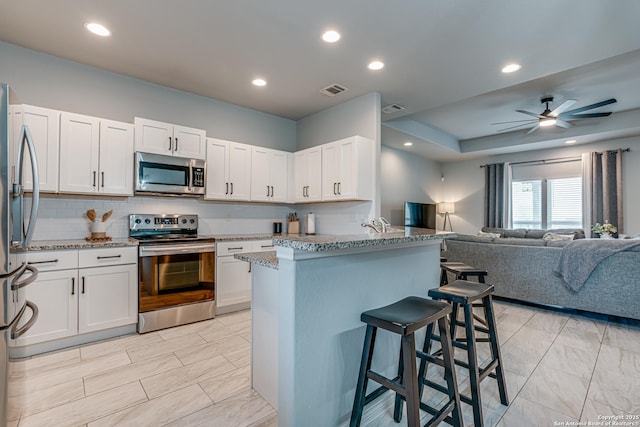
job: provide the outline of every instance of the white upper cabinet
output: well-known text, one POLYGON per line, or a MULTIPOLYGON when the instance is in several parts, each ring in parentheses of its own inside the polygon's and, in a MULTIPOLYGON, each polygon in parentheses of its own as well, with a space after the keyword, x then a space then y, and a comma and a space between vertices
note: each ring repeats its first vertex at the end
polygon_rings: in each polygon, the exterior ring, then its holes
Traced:
POLYGON ((181 157, 197 159, 205 159, 206 155, 206 132, 203 130, 192 128, 135 117, 135 150, 143 152, 176 156, 181 157))
POLYGON ((322 148, 319 146, 303 150, 295 153, 294 163, 295 175, 294 179, 295 191, 295 202, 316 202, 322 200, 322 148))
POLYGON ((288 174, 290 153, 282 151, 253 146, 252 149, 251 192, 251 201, 287 202, 288 196, 288 174))
POLYGON ((373 141, 359 136, 354 136, 330 143, 322 145, 322 201, 341 200, 372 200, 374 189, 373 141))
MULTIPOLYGON (((27 124, 34 143, 38 165, 40 191, 47 192, 58 192, 59 132, 60 114, 58 111, 27 105, 11 105, 10 148, 11 168, 10 175, 12 180, 16 183, 17 159, 22 126, 27 124)), ((25 191, 32 191, 33 183, 28 149, 24 152, 23 171, 23 183, 25 191)))
POLYGON ((207 172, 207 178, 205 199, 216 200, 240 200, 247 201, 250 199, 251 171, 251 145, 244 144, 212 138, 208 138, 206 146, 207 172))
POLYGON ((82 194, 133 195, 133 125, 69 113, 61 113, 60 125, 60 192, 82 194))

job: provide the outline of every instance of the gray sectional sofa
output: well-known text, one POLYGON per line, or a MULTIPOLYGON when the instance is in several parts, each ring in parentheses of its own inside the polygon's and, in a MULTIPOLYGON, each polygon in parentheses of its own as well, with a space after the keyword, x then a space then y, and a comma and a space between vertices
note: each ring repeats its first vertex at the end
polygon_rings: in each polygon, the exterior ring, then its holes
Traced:
MULTIPOLYGON (((546 241, 541 238, 546 231, 536 230, 520 230, 482 229, 499 235, 502 237, 485 237, 458 235, 458 237, 445 240, 446 248, 442 255, 449 261, 459 261, 488 271, 487 282, 495 285, 495 295, 508 298, 541 304, 557 306, 636 319, 640 320, 640 246, 614 254, 600 263, 579 291, 575 292, 569 289, 553 271, 557 267, 563 248, 571 241, 546 241)), ((583 230, 553 230, 560 234, 574 233, 577 238, 584 238, 583 230)))

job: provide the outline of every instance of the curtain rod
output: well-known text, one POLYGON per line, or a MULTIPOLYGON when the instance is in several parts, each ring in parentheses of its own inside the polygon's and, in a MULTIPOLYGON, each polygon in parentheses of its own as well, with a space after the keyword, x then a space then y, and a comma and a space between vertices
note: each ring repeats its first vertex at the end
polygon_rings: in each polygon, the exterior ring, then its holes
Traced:
MULTIPOLYGON (((566 157, 558 158, 544 159, 528 161, 516 162, 510 162, 509 165, 518 165, 534 163, 542 163, 544 164, 550 162, 574 161, 581 160, 581 156, 574 156, 572 157, 566 157)), ((622 149, 618 149, 624 152, 629 152, 631 151, 629 147, 622 149)), ((611 153, 618 151, 617 149, 615 150, 604 150, 611 153)), ((489 165, 486 164, 484 165, 480 165, 480 168, 483 168, 489 165)))

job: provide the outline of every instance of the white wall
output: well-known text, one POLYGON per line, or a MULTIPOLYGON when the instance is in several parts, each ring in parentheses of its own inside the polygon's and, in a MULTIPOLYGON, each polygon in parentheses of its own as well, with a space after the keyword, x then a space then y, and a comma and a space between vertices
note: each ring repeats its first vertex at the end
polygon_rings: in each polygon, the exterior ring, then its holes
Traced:
MULTIPOLYGON (((298 150, 303 149, 352 136, 357 135, 372 139, 374 143, 375 185, 375 194, 373 202, 349 202, 300 205, 296 207, 299 217, 304 219, 307 213, 312 212, 316 213, 316 232, 324 234, 347 234, 364 232, 360 224, 368 218, 380 216, 380 173, 379 169, 381 120, 380 115, 380 93, 372 93, 357 98, 307 117, 297 122, 298 150)), ((301 232, 306 230, 306 225, 303 220, 301 232)))
POLYGON ((570 145, 561 148, 535 151, 488 157, 465 161, 446 163, 441 166, 445 179, 443 186, 443 197, 450 201, 456 202, 456 213, 451 215, 454 231, 466 234, 476 234, 483 225, 484 185, 484 170, 479 166, 485 164, 503 162, 512 162, 578 156, 584 152, 598 151, 631 147, 631 152, 623 153, 623 206, 625 221, 625 234, 635 234, 640 233, 640 197, 636 188, 640 180, 640 137, 634 137, 590 144, 578 145, 570 145))
MULTIPOLYGON (((381 161, 381 214, 394 225, 404 225, 404 202, 408 201, 424 203, 437 203, 443 201, 442 194, 441 167, 440 163, 417 156, 405 151, 394 149, 387 146, 382 146, 381 161)), ((441 228, 443 219, 439 214, 436 219, 438 228, 441 228)))

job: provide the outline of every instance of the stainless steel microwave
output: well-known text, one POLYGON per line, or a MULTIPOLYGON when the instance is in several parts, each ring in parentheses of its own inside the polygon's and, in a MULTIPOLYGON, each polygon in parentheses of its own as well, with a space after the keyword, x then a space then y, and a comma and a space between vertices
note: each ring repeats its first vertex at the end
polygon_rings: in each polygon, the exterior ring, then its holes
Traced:
POLYGON ((153 193, 174 194, 193 195, 197 196, 205 194, 206 164, 204 160, 183 158, 149 153, 137 152, 135 164, 136 184, 136 193, 153 193))

